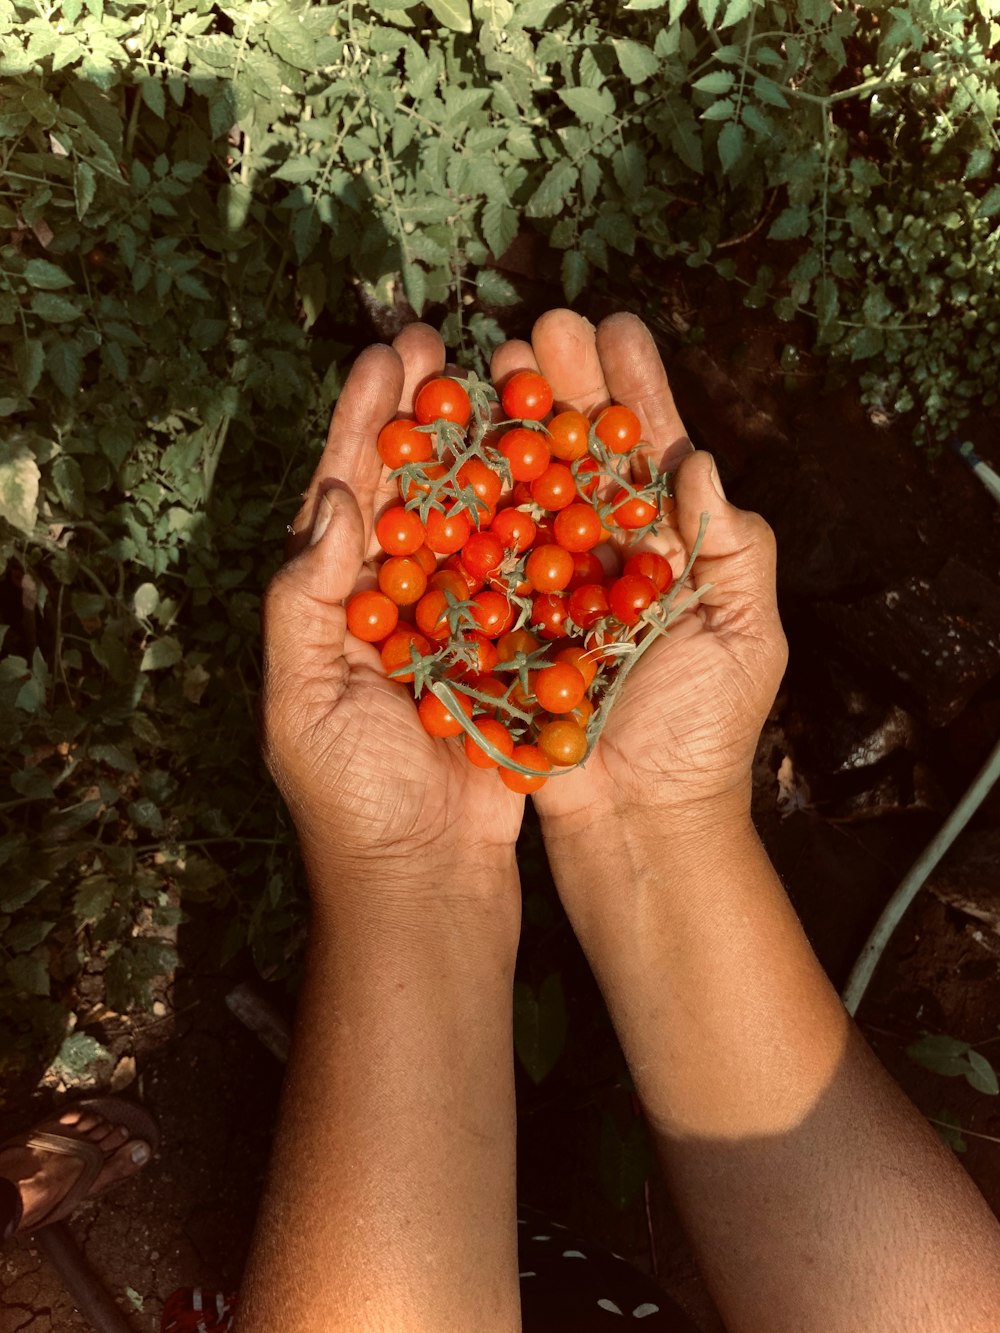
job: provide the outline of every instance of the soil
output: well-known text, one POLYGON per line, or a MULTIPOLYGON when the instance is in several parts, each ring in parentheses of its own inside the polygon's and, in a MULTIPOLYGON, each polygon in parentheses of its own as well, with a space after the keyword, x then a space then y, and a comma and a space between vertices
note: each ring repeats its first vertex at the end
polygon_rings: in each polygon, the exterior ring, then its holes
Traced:
MULTIPOLYGON (((875 425, 860 406, 857 385, 838 381, 803 352, 793 373, 781 368, 784 345, 809 346, 809 330, 742 307, 739 288, 682 268, 665 270, 640 310, 657 333, 683 415, 697 444, 713 450, 731 500, 764 513, 779 537, 779 596, 791 654, 788 674, 762 738, 755 773, 755 820, 823 965, 839 988, 890 893, 962 794, 1000 733, 1000 510, 955 452, 930 455, 912 445, 912 420, 875 425)), ((117 1074, 156 1114, 163 1131, 162 1152, 141 1177, 76 1214, 72 1230, 137 1330, 157 1330, 164 1298, 180 1284, 238 1287, 278 1102, 282 1065, 228 1012, 224 996, 249 973, 245 959, 220 970, 215 958, 216 923, 204 915, 180 931, 182 967, 162 995, 163 1015, 116 1020, 100 1034, 123 1060, 117 1074)), ((519 974, 532 981, 559 971, 570 1011, 566 1047, 551 1074, 537 1087, 519 1070, 519 1180, 523 1200, 653 1272, 708 1333, 721 1329, 664 1190, 649 1173, 627 1073, 595 986, 558 907, 530 826, 523 839, 526 918, 519 974)), ((1000 1052, 1000 793, 989 798, 897 931, 862 1007, 859 1025, 879 1056, 925 1115, 961 1125, 966 1146, 961 1161, 1000 1215, 1000 1104, 962 1081, 921 1069, 904 1052, 921 1032, 944 1033, 973 1043, 990 1059, 1000 1052)), ((29 1240, 0 1254, 0 1333, 65 1333, 87 1327, 29 1240)), ((527 244, 516 246, 505 267, 524 295, 510 332, 523 335, 557 288, 544 257, 527 244)), ((999 470, 997 418, 982 414, 962 430, 999 470)), ((53 1098, 47 1089, 12 1110, 1 1130, 35 1119, 53 1098)), ((598 319, 613 303, 595 291, 590 314, 598 319)), ((286 1015, 291 1007, 284 993, 269 997, 286 1015)), ((635 274, 636 291, 649 291, 649 274, 635 274)))

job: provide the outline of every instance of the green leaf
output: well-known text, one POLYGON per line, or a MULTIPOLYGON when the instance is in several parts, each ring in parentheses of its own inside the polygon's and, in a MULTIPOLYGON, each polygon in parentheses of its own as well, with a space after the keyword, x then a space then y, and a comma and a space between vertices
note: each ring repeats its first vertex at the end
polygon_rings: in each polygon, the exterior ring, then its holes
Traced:
POLYGON ((719 24, 719 30, 735 25, 740 22, 748 16, 754 6, 755 0, 730 0, 719 24))
POLYGON ((82 220, 90 208, 96 193, 96 176, 94 170, 85 162, 76 162, 74 168, 74 197, 76 212, 78 220, 82 220))
POLYGON ((701 119, 707 121, 719 121, 730 120, 736 113, 736 104, 734 98, 723 98, 713 103, 701 113, 701 119))
POLYGON ((784 93, 778 84, 766 76, 761 75, 756 78, 753 85, 754 91, 759 100, 767 104, 784 109, 788 109, 789 105, 784 93))
POLYGON ((32 296, 31 307, 32 312, 48 322, 61 323, 73 321, 80 317, 82 312, 78 307, 65 298, 45 291, 38 291, 32 296))
POLYGON ((142 80, 140 85, 142 100, 157 117, 164 119, 166 115, 166 100, 163 84, 158 78, 147 78, 142 80))
POLYGON ((563 1051, 567 1028, 565 998, 560 975, 555 973, 548 976, 537 991, 526 982, 516 981, 514 985, 513 1009, 514 1013, 514 1045, 519 1060, 533 1082, 540 1083, 553 1068, 563 1051))
POLYGON ((805 235, 808 229, 809 219, 809 211, 806 205, 800 204, 785 208, 776 218, 769 229, 768 235, 769 239, 786 240, 800 237, 805 235))
POLYGON ((16 957, 7 962, 5 970, 6 978, 16 992, 34 996, 48 996, 50 992, 50 978, 46 960, 40 955, 16 957))
POLYGON ((716 95, 724 94, 730 91, 735 81, 733 73, 727 69, 710 72, 691 84, 694 90, 716 95))
POLYGON ((1000 212, 1000 185, 993 185, 980 202, 977 211, 977 216, 986 217, 991 217, 1000 212))
POLYGON ((85 877, 78 885, 73 902, 73 913, 79 922, 93 924, 101 920, 113 904, 117 891, 117 883, 105 873, 95 873, 85 877))
POLYGON ((504 307, 516 304, 520 298, 514 286, 495 269, 483 268, 478 273, 476 284, 476 293, 478 298, 487 305, 504 307))
POLYGON ((16 529, 29 535, 34 532, 40 477, 38 465, 30 449, 21 441, 0 438, 0 516, 16 529))
POLYGON ((500 258, 513 242, 518 232, 518 218, 517 211, 496 199, 491 199, 484 204, 482 212, 482 228, 485 241, 494 257, 500 258))
POLYGON ((578 174, 576 167, 564 160, 555 163, 548 171, 528 202, 526 211, 529 216, 552 216, 559 213, 567 203, 569 194, 577 184, 578 174))
POLYGON ((608 88, 599 89, 579 87, 559 90, 558 95, 567 107, 584 123, 595 123, 603 121, 615 111, 615 98, 608 88))
POLYGON ((48 261, 41 259, 32 259, 26 263, 23 276, 34 289, 49 291, 75 286, 73 280, 63 269, 48 261))
POLYGON ((67 398, 72 398, 76 393, 80 383, 83 359, 81 347, 76 340, 63 338, 51 343, 46 354, 46 365, 50 375, 57 386, 67 398))
POLYGON ((906 1055, 916 1063, 934 1072, 948 1076, 964 1076, 968 1067, 965 1057, 970 1048, 968 1043, 945 1035, 926 1034, 906 1048, 906 1055))
POLYGON ((404 264, 403 273, 403 285, 407 300, 418 315, 422 312, 426 301, 426 271, 416 262, 404 264))
POLYGON ((618 39, 613 42, 613 47, 623 74, 634 86, 643 83, 660 69, 660 60, 650 48, 638 42, 628 39, 618 39))
POLYGON ((425 0, 426 6, 442 26, 461 33, 472 33, 472 20, 469 0, 425 0))
POLYGON ((742 125, 735 121, 730 121, 723 126, 719 137, 718 146, 720 158, 724 171, 728 174, 740 159, 745 143, 745 131, 742 125))
POLYGON ((172 636, 166 636, 150 643, 145 650, 140 665, 140 671, 145 672, 164 669, 172 667, 182 659, 183 653, 182 647, 178 640, 172 636))
POLYGON ((970 1049, 966 1055, 970 1068, 965 1074, 966 1080, 973 1088, 988 1095, 1000 1095, 1000 1086, 998 1082, 997 1075, 991 1063, 977 1051, 970 1049))
POLYGON ((70 514, 81 517, 85 510, 85 485, 82 471, 76 459, 68 455, 62 455, 55 460, 52 469, 53 482, 59 497, 70 514))
POLYGON ((102 1061, 109 1061, 113 1058, 111 1052, 94 1039, 82 1032, 73 1032, 66 1037, 53 1063, 54 1071, 66 1081, 78 1079, 84 1074, 92 1064, 102 1061))
POLYGON ((589 263, 585 256, 576 250, 567 250, 563 255, 561 267, 562 283, 567 300, 572 304, 586 287, 590 269, 589 263))
POLYGON ((668 0, 628 0, 628 3, 623 6, 624 10, 636 12, 643 11, 649 11, 666 8, 668 0))
POLYGON ((38 339, 20 339, 14 346, 14 361, 21 389, 28 396, 33 394, 38 385, 44 366, 44 350, 42 344, 38 339))

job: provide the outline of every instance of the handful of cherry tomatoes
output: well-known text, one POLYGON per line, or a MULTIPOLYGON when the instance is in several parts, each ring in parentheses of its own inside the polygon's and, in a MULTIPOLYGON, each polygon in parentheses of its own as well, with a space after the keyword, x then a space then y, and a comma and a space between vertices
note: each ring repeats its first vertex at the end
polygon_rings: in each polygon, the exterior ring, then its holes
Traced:
POLYGON ((462 736, 468 761, 480 768, 499 768, 501 781, 518 793, 535 792, 552 772, 572 768, 587 758, 642 639, 667 627, 674 574, 665 556, 646 550, 621 560, 609 539, 637 538, 669 521, 673 505, 670 476, 649 465, 647 482, 634 482, 629 456, 640 443, 640 420, 626 406, 610 405, 590 420, 577 410, 552 415, 553 393, 545 378, 533 371, 517 372, 499 393, 485 381, 437 377, 416 395, 413 418, 391 421, 378 435, 378 453, 399 484, 399 502, 381 513, 374 529, 384 557, 377 566, 377 587, 357 591, 346 604, 348 631, 378 648, 386 674, 413 689, 421 724, 432 737, 462 736))

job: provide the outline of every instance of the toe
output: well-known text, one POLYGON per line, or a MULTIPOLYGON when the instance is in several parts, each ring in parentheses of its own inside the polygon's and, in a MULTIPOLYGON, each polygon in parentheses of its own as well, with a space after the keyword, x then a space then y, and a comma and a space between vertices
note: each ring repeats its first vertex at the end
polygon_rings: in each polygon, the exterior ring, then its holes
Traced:
POLYGON ((105 1188, 134 1174, 151 1159, 151 1145, 140 1139, 132 1139, 120 1145, 110 1154, 106 1163, 95 1184, 94 1192, 102 1192, 105 1188))

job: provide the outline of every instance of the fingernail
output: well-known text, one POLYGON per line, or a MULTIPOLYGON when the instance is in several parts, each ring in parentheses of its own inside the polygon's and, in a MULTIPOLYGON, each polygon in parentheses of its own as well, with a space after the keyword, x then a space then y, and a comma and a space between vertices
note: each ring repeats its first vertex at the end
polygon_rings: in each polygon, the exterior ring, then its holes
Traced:
POLYGON ((710 480, 713 487, 720 499, 726 502, 726 497, 714 459, 713 460, 710 476, 710 480))
POLYGON ((335 506, 340 500, 337 491, 323 492, 310 537, 310 545, 315 545, 321 540, 327 529, 334 512, 335 506))
POLYGON ((132 1146, 130 1154, 132 1161, 137 1165, 141 1165, 148 1161, 150 1156, 150 1150, 147 1144, 141 1142, 137 1142, 132 1146))

